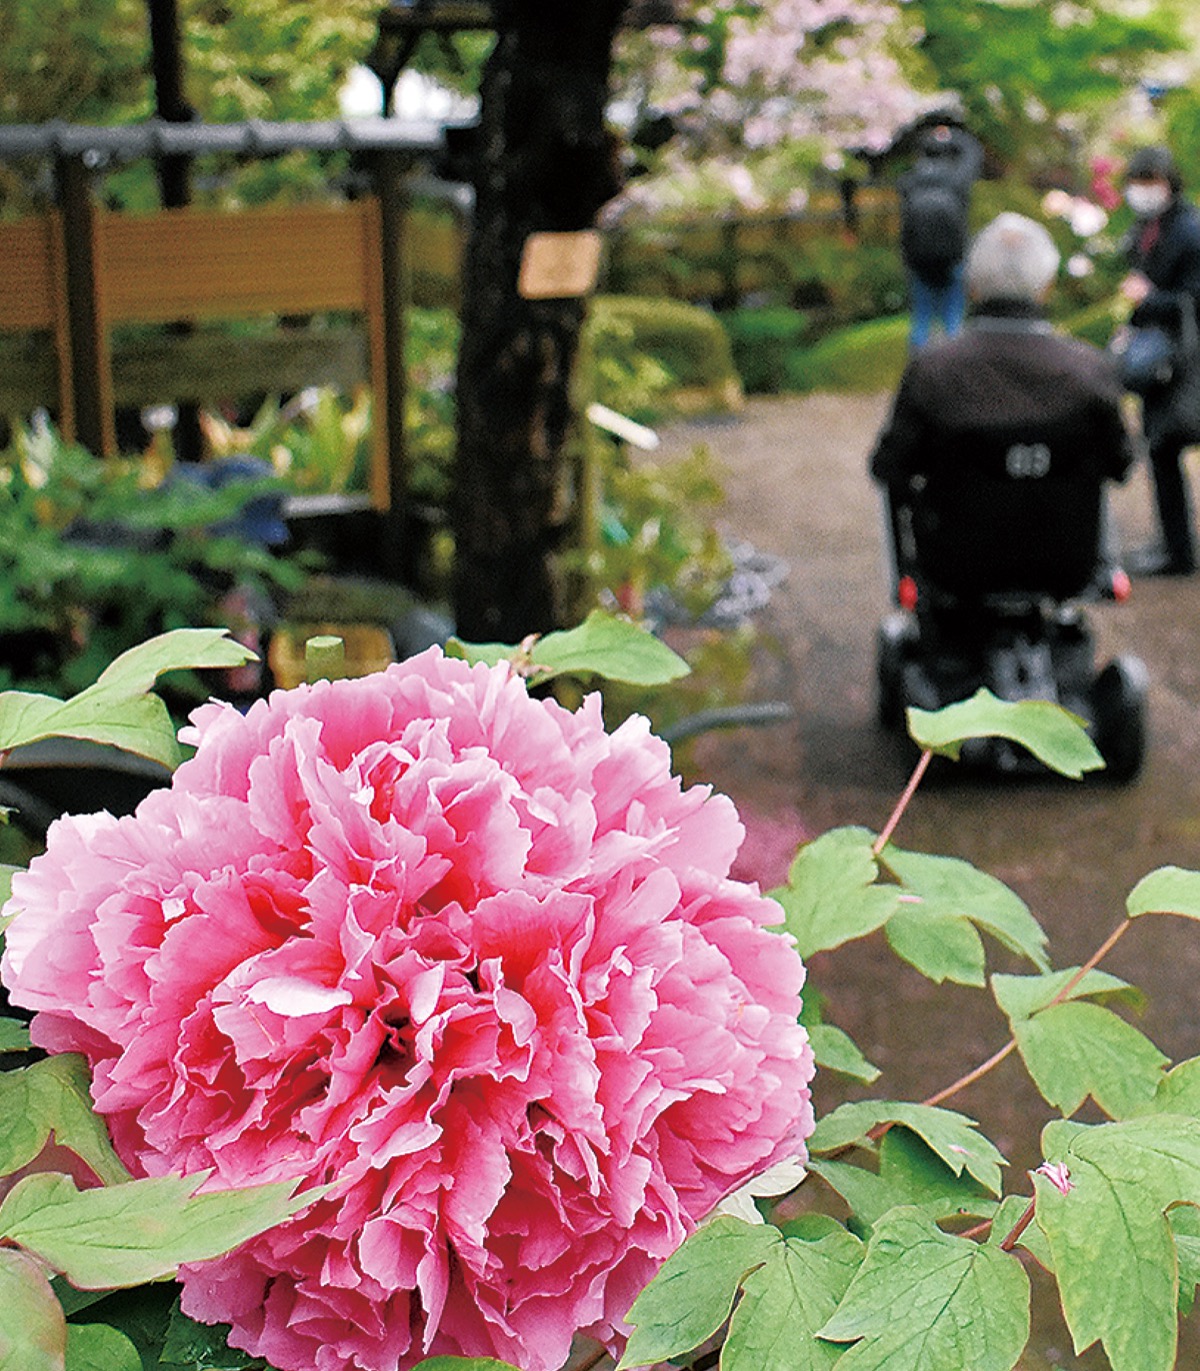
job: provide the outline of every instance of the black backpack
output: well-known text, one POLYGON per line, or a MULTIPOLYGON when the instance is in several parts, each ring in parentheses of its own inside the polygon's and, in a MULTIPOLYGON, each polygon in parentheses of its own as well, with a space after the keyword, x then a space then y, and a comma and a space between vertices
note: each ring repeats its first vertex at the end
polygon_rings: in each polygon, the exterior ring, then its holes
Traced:
POLYGON ((962 260, 968 243, 968 214, 965 199, 957 187, 939 167, 918 165, 901 183, 901 252, 906 265, 923 278, 936 282, 945 282, 956 264, 962 260))

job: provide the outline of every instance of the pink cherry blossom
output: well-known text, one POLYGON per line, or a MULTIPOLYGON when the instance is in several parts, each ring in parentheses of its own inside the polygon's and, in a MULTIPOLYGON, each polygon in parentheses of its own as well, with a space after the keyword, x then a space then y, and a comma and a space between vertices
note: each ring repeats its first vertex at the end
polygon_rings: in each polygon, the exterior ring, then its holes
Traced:
POLYGON ((560 1367, 577 1328, 616 1348, 631 1300, 670 1252, 723 1197, 783 1158, 803 1164, 813 1057, 797 1020, 804 970, 769 900, 729 875, 743 832, 731 802, 670 775, 668 750, 638 717, 606 733, 595 696, 575 712, 530 697, 506 666, 474 668, 431 651, 373 677, 277 692, 244 714, 210 703, 192 718, 196 755, 130 817, 66 817, 52 827, 46 853, 15 878, 3 975, 14 1001, 36 1011, 32 1036, 46 1050, 83 1052, 92 1069, 94 1098, 124 1162, 139 1176, 210 1169, 213 1188, 295 1177, 332 1188, 301 1214, 222 1258, 183 1270, 183 1308, 196 1319, 233 1325, 232 1342, 286 1371, 398 1371, 433 1353, 499 1357, 535 1371, 560 1367))

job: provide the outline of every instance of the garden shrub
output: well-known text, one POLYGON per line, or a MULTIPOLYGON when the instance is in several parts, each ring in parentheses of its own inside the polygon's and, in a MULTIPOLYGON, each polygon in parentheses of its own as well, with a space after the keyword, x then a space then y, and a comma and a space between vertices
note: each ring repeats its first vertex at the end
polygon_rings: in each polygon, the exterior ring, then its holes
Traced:
POLYGON ((743 308, 727 312, 720 316, 730 340, 734 363, 745 391, 750 394, 776 393, 785 387, 787 359, 791 353, 803 346, 809 331, 809 315, 785 305, 756 308, 743 308))
MULTIPOLYGON (((0 683, 67 694, 91 682, 110 659, 156 632, 221 623, 218 601, 236 585, 267 602, 275 589, 299 584, 304 575, 296 564, 245 538, 223 531, 250 500, 278 482, 239 482, 215 491, 184 480, 155 485, 153 474, 136 461, 99 460, 80 447, 63 443, 49 427, 18 431, 15 442, 0 457, 0 683)), ((200 699, 208 692, 195 683, 200 699)))
POLYGON ((841 234, 831 234, 807 244, 803 265, 797 263, 795 295, 805 291, 826 302, 825 322, 828 327, 885 316, 901 308, 906 300, 907 287, 898 245, 865 243, 841 234))
MULTIPOLYGON (((674 300, 640 296, 598 296, 592 300, 587 328, 600 358, 606 348, 626 347, 659 365, 671 383, 662 387, 663 400, 669 388, 671 407, 681 410, 699 412, 737 408, 741 401, 741 388, 734 365, 730 341, 718 318, 706 309, 674 300)), ((626 408, 624 395, 613 396, 617 408, 626 408)))
POLYGON ((898 385, 907 357, 909 320, 906 315, 874 320, 846 328, 823 339, 808 349, 790 355, 785 371, 787 389, 801 393, 820 390, 866 392, 894 389, 898 385))

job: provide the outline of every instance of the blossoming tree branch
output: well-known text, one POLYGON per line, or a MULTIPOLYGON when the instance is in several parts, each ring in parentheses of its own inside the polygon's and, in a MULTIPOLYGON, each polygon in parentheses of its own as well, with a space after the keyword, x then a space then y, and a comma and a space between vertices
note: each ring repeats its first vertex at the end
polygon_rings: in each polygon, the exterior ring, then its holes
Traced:
MULTIPOLYGON (((23 1371, 268 1367, 281 1371, 555 1371, 564 1366, 718 1363, 726 1371, 954 1371, 1016 1367, 1029 1338, 1030 1278, 1054 1282, 1077 1349, 1100 1343, 1114 1371, 1169 1371, 1200 1272, 1200 1061, 1173 1064, 1114 1008, 1137 993, 1099 964, 1149 914, 1200 918, 1200 874, 1166 867, 1136 886, 1123 917, 1083 966, 1054 968, 1041 927, 1015 893, 965 862, 903 850, 894 839, 920 776, 975 735, 1003 735, 1070 777, 1101 765, 1081 723, 1054 706, 979 696, 935 713, 909 712, 921 761, 882 832, 840 828, 801 847, 786 885, 768 895, 728 875, 743 832, 730 800, 672 776, 669 750, 637 715, 608 731, 595 692, 573 711, 529 687, 567 676, 668 684, 684 668, 669 649, 625 622, 598 613, 577 629, 509 646, 451 644, 360 680, 322 680, 257 701, 245 714, 216 701, 200 707, 179 739, 192 752, 132 816, 68 815, 51 827, 44 854, 12 874, 2 975, 11 1002, 33 1018, 0 1020, 0 1153, 0 1352, 23 1371), (815 1067, 870 1084, 879 1074, 848 1036, 802 999, 806 958, 857 938, 878 937, 928 978, 990 988, 1011 1029, 1007 1042, 920 1101, 861 1099, 814 1120, 809 1092, 815 1067), (1004 1158, 975 1121, 950 1107, 959 1091, 1016 1053, 1052 1111, 1037 1168, 1006 1183, 1004 1158), (1028 965, 1025 974, 988 974, 985 935, 1028 965), (1089 1099, 1107 1122, 1074 1118, 1089 1099)), ((182 755, 152 684, 168 668, 236 665, 245 652, 218 631, 167 635, 128 654, 72 701, 0 695, 0 753, 56 733, 131 748, 175 767, 182 755)))

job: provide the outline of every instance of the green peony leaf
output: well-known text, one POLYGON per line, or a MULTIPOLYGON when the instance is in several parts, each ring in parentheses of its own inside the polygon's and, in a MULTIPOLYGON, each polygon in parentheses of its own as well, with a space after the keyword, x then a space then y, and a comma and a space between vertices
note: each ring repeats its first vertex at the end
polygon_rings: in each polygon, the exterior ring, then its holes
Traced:
POLYGON ((1021 898, 1002 882, 960 859, 906 851, 888 844, 881 861, 911 893, 920 897, 923 907, 942 916, 967 919, 994 938, 1009 950, 1027 959, 1040 971, 1050 970, 1046 955, 1047 935, 1021 898))
POLYGON ((1154 1097, 1145 1112, 1169 1113, 1200 1118, 1200 1058, 1192 1058, 1178 1064, 1160 1080, 1154 1097))
MULTIPOLYGON (((1021 976, 994 974, 991 978, 991 987, 997 1003, 1013 1025, 1020 1019, 1029 1017, 1051 1004, 1072 980, 1079 968, 1068 969, 1037 976, 1021 976)), ((1140 1008, 1143 999, 1141 992, 1124 981, 1105 972, 1090 970, 1069 993, 1068 1000, 1091 999, 1118 999, 1140 1008)))
POLYGON ((35 1261, 20 1252, 0 1249, 0 1371, 64 1371, 67 1337, 64 1316, 45 1275, 35 1261))
POLYGON ((59 1054, 18 1070, 0 1073, 0 1174, 11 1174, 35 1159, 52 1139, 82 1159, 99 1180, 109 1185, 129 1180, 129 1173, 115 1154, 103 1121, 93 1110, 89 1087, 90 1078, 83 1058, 76 1054, 59 1054))
POLYGON ((184 1367, 191 1371, 240 1371, 244 1368, 257 1368, 263 1365, 262 1360, 238 1349, 229 1348, 227 1339, 231 1327, 227 1324, 208 1325, 199 1323, 185 1315, 177 1302, 171 1310, 162 1348, 161 1362, 164 1367, 184 1367))
POLYGON ((1084 721, 1055 703, 1039 700, 1004 701, 982 687, 968 700, 952 704, 933 712, 910 707, 907 711, 908 730, 919 747, 957 759, 963 742, 974 737, 1002 737, 1020 744, 1051 769, 1072 778, 1103 767, 1103 758, 1087 734, 1084 721))
POLYGON ((1112 1118, 1122 1119, 1144 1111, 1152 1101, 1169 1060, 1148 1038, 1108 1009, 1090 1002, 1074 1001, 1051 1006, 1015 1023, 1014 1033, 1022 1059, 1043 1098, 1066 1117, 1075 1113, 1089 1096, 1112 1118))
POLYGON ((491 665, 507 659, 519 665, 532 682, 540 684, 561 675, 598 676, 613 681, 645 686, 661 686, 689 674, 690 666, 660 639, 631 621, 599 610, 593 610, 582 624, 572 629, 552 632, 535 640, 530 648, 499 644, 469 644, 453 638, 447 646, 448 653, 474 663, 481 662, 491 665))
POLYGON ((1196 1289, 1200 1282, 1200 1211, 1194 1205, 1180 1205, 1168 1211, 1168 1217, 1179 1261, 1179 1293, 1178 1306, 1181 1313, 1185 1315, 1191 1312, 1194 1303, 1196 1289))
POLYGON ((1139 881, 1127 898, 1126 907, 1130 918, 1152 913, 1179 915, 1200 920, 1200 873, 1173 866, 1167 866, 1153 871, 1139 881))
POLYGON ((998 1195, 1000 1187, 1000 1169, 1006 1161, 993 1144, 977 1132, 975 1121, 961 1114, 931 1106, 901 1102, 869 1100, 844 1104, 820 1119, 808 1143, 810 1154, 833 1152, 854 1144, 866 1144, 867 1136, 877 1125, 888 1123, 900 1124, 920 1137, 956 1176, 965 1170, 990 1193, 998 1195))
POLYGON ((412 1371, 521 1371, 510 1364, 491 1358, 463 1358, 452 1356, 439 1356, 423 1360, 414 1367, 412 1371))
POLYGON ((871 1229, 888 1211, 901 1206, 916 1207, 933 1220, 964 1214, 987 1218, 996 1209, 995 1202, 985 1198, 982 1188, 968 1176, 953 1172, 920 1138, 903 1128, 892 1128, 880 1140, 878 1173, 869 1171, 863 1167, 839 1161, 810 1160, 809 1169, 837 1191, 848 1204, 858 1224, 871 1229))
POLYGON ((103 1324, 68 1325, 67 1338, 66 1371, 142 1371, 143 1363, 136 1347, 121 1331, 103 1324))
POLYGON ((785 926, 795 939, 802 958, 866 935, 884 925, 899 907, 899 887, 876 884, 879 867, 871 849, 875 836, 861 828, 837 828, 802 846, 792 864, 787 884, 769 893, 785 910, 785 926))
POLYGON ((1001 1249, 945 1234, 917 1210, 902 1207, 883 1217, 874 1230, 864 1262, 836 1313, 819 1332, 819 1336, 838 1343, 856 1343, 837 1364, 840 1371, 1012 1371, 1029 1337, 1029 1282, 1019 1260, 1001 1249))
POLYGON ((881 1071, 867 1060, 847 1033, 833 1025, 817 1024, 807 1029, 816 1065, 822 1068, 835 1071, 867 1084, 871 1083, 879 1077, 881 1071))
POLYGON ((284 1182, 246 1189, 198 1194, 193 1193, 204 1178, 167 1176, 81 1191, 64 1174, 38 1173, 19 1180, 0 1205, 0 1237, 27 1249, 83 1290, 133 1285, 170 1275, 182 1263, 200 1261, 221 1254, 300 1211, 317 1196, 311 1190, 293 1199, 294 1183, 284 1182))
POLYGON ((914 904, 903 903, 886 925, 886 937, 894 953, 937 985, 948 979, 959 984, 981 987, 985 984, 986 960, 981 937, 969 921, 956 915, 943 913, 922 903, 914 904))
POLYGON ((618 1369, 644 1366, 693 1349, 715 1332, 727 1318, 736 1295, 747 1274, 765 1261, 772 1248, 784 1241, 778 1230, 768 1225, 755 1225, 722 1215, 699 1228, 672 1254, 637 1298, 625 1318, 634 1328, 618 1369))
POLYGON ((1068 1117, 1090 1096, 1113 1118, 1123 1118, 1144 1112, 1151 1105, 1168 1059, 1139 1031, 1107 1009, 1089 1001, 1093 998, 1137 997, 1140 993, 1119 979, 1093 969, 1069 993, 1068 1001, 1053 1003, 1077 974, 1070 969, 1038 977, 992 976, 992 987, 996 1000, 1009 1019, 1022 1059, 1045 1100, 1068 1117))
POLYGON ((160 698, 151 695, 132 697, 101 692, 94 685, 65 704, 46 696, 20 695, 16 692, 0 693, 0 741, 14 747, 52 737, 66 737, 113 746, 151 760, 173 770, 181 756, 170 715, 160 698))
POLYGON ((229 636, 225 628, 180 628, 157 636, 123 653, 113 660, 89 690, 102 689, 130 696, 150 691, 159 677, 167 672, 185 669, 216 669, 237 667, 255 659, 255 653, 229 636))
POLYGON ((148 693, 159 675, 170 670, 237 666, 254 658, 254 654, 229 637, 225 629, 179 629, 160 635, 116 658, 94 683, 65 703, 48 696, 14 691, 0 693, 0 752, 57 735, 114 746, 173 768, 181 756, 171 719, 161 700, 148 693))
MULTIPOLYGON (((0 1053, 27 1051, 31 1045, 28 1028, 22 1021, 0 1016, 0 1053)), ((0 1116, 0 1138, 3 1135, 5 1120, 0 1116)), ((2 1173, 2 1163, 0 1163, 0 1173, 2 1173)))
POLYGON ((745 1278, 743 1295, 734 1311, 721 1354, 721 1371, 824 1371, 834 1365, 842 1350, 817 1340, 814 1333, 832 1316, 864 1257, 864 1246, 844 1229, 811 1243, 790 1238, 769 1248, 765 1261, 745 1278))
POLYGON ((1050 1122, 1041 1136, 1046 1160, 1066 1167, 1073 1187, 1066 1195, 1042 1175, 1035 1174, 1036 1222, 1047 1238, 1053 1257, 1063 1309, 1077 1352, 1100 1340, 1114 1371, 1173 1371, 1177 1352, 1178 1255, 1166 1211, 1175 1204, 1200 1204, 1200 1132, 1193 1118, 1158 1113, 1120 1122, 1089 1126, 1065 1121, 1050 1122))

